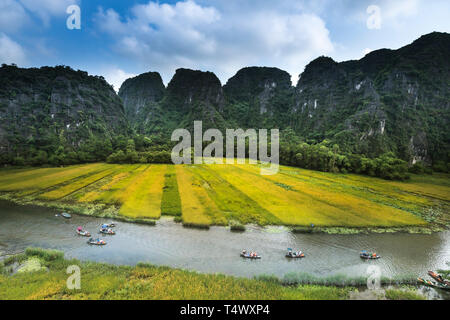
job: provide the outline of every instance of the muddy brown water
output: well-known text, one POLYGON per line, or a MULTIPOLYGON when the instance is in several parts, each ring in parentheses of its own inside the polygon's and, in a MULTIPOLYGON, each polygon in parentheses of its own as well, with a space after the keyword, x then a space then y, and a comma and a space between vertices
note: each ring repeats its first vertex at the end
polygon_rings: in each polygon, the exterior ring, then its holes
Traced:
POLYGON ((158 221, 156 226, 151 226, 120 222, 115 229, 118 234, 111 236, 98 234, 99 226, 111 219, 106 219, 76 215, 69 219, 55 216, 56 211, 41 207, 19 206, 1 200, 0 205, 0 255, 3 256, 20 252, 30 246, 63 250, 66 257, 108 263, 133 265, 139 262, 145 262, 208 273, 220 273, 244 277, 266 274, 275 275, 281 277, 288 273, 297 272, 305 272, 319 276, 342 274, 349 276, 367 276, 367 267, 374 264, 380 268, 382 276, 390 277, 409 275, 427 277, 426 270, 445 269, 450 268, 450 232, 446 231, 429 235, 418 235, 402 233, 390 234, 350 235, 294 234, 282 227, 271 227, 267 228, 249 227, 243 233, 235 233, 224 227, 213 227, 208 230, 199 230, 186 228, 167 219, 158 221), (102 247, 87 245, 86 238, 75 235, 76 226, 82 226, 91 232, 93 236, 105 239, 109 243, 102 247), (283 256, 287 247, 304 251, 307 257, 299 260, 289 260, 283 256), (358 258, 361 249, 374 250, 383 257, 375 261, 365 261, 358 258), (257 251, 263 258, 259 260, 246 260, 239 257, 239 252, 244 249, 257 251))

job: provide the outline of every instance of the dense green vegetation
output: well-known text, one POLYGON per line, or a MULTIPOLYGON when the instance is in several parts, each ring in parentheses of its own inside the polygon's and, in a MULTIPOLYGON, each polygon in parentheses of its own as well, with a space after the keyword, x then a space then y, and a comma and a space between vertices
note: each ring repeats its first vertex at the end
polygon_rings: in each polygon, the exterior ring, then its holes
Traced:
POLYGON ((113 89, 102 77, 89 76, 86 71, 74 70, 69 67, 64 66, 23 69, 12 65, 1 65, 0 74, 0 164, 29 165, 55 165, 92 162, 105 159, 111 152, 121 144, 120 135, 127 135, 131 134, 124 112, 122 102, 113 89))

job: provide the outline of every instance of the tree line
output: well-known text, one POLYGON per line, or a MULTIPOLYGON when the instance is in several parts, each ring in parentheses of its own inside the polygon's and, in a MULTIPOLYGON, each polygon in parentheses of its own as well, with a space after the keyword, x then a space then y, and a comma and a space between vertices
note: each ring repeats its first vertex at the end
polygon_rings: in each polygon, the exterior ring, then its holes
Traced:
MULTIPOLYGON (((93 137, 76 148, 71 145, 56 145, 52 147, 40 148, 36 146, 31 146, 27 148, 21 148, 16 155, 9 153, 1 153, 0 158, 0 163, 4 165, 29 166, 59 166, 95 162, 103 162, 123 164, 128 163, 171 163, 171 151, 176 142, 168 142, 167 137, 157 135, 149 137, 142 135, 136 135, 131 138, 119 134, 111 139, 104 139, 93 137)), ((394 153, 390 152, 375 158, 370 158, 365 155, 342 152, 338 145, 326 140, 319 143, 308 143, 295 136, 290 132, 282 132, 280 140, 280 164, 325 172, 342 173, 354 173, 394 180, 404 180, 409 179, 410 173, 420 174, 425 173, 432 173, 432 170, 444 172, 449 172, 449 165, 442 162, 436 164, 431 168, 419 162, 411 166, 405 161, 396 157, 394 153)), ((248 140, 245 145, 248 147, 248 140)))

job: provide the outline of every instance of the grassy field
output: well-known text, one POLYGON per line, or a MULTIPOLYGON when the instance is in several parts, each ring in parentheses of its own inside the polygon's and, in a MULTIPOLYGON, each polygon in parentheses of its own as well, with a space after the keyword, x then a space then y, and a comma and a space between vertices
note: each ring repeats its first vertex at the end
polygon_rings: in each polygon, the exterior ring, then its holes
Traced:
POLYGON ((449 227, 450 176, 445 174, 414 176, 408 182, 397 182, 350 174, 333 174, 282 166, 276 175, 262 176, 258 165, 151 165, 147 164, 115 165, 98 163, 57 168, 44 168, 0 169, 0 198, 27 203, 52 206, 87 213, 79 208, 89 207, 91 214, 109 213, 112 217, 121 216, 133 219, 146 218, 158 219, 161 215, 180 216, 184 225, 199 226, 241 224, 308 226, 335 228, 432 228, 436 229, 449 227))
MULTIPOLYGON (((268 281, 238 278, 217 274, 213 275, 203 274, 165 267, 159 267, 141 263, 135 267, 110 265, 90 262, 81 262, 77 260, 65 260, 62 252, 30 248, 23 254, 10 257, 0 264, 0 300, 51 299, 72 299, 76 300, 95 299, 143 299, 168 300, 189 299, 195 300, 202 299, 207 300, 211 299, 228 300, 242 299, 260 300, 264 299, 271 300, 281 299, 286 300, 332 300, 347 299, 355 289, 348 287, 339 288, 331 286, 307 285, 300 285, 284 286, 276 281, 268 281), (81 274, 80 289, 68 289, 66 284, 69 276, 66 272, 67 266, 76 265, 80 267, 81 274), (18 270, 14 270, 14 265, 19 266, 18 270)), ((392 295, 394 299, 416 299, 421 297, 403 293, 399 291, 392 295)))

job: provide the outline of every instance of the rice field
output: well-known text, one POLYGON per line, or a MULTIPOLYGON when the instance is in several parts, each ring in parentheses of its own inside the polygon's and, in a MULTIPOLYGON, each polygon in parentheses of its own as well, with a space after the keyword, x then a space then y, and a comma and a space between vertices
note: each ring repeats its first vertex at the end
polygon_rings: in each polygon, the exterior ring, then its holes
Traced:
POLYGON ((119 212, 122 215, 134 218, 159 218, 161 214, 161 203, 165 177, 166 165, 153 165, 146 168, 146 170, 133 181, 124 191, 122 195, 122 205, 119 212))
POLYGON ((145 218, 158 219, 162 215, 179 216, 185 225, 199 226, 241 224, 302 226, 335 227, 385 227, 428 226, 431 221, 442 221, 448 226, 450 194, 450 175, 441 174, 414 176, 407 182, 395 182, 351 174, 333 174, 282 166, 276 175, 260 175, 260 165, 239 164, 229 165, 208 164, 198 165, 165 165, 147 164, 117 165, 99 163, 56 168, 0 169, 0 198, 32 203, 47 203, 66 208, 79 208, 86 206, 111 210, 117 215, 135 219, 145 218))

